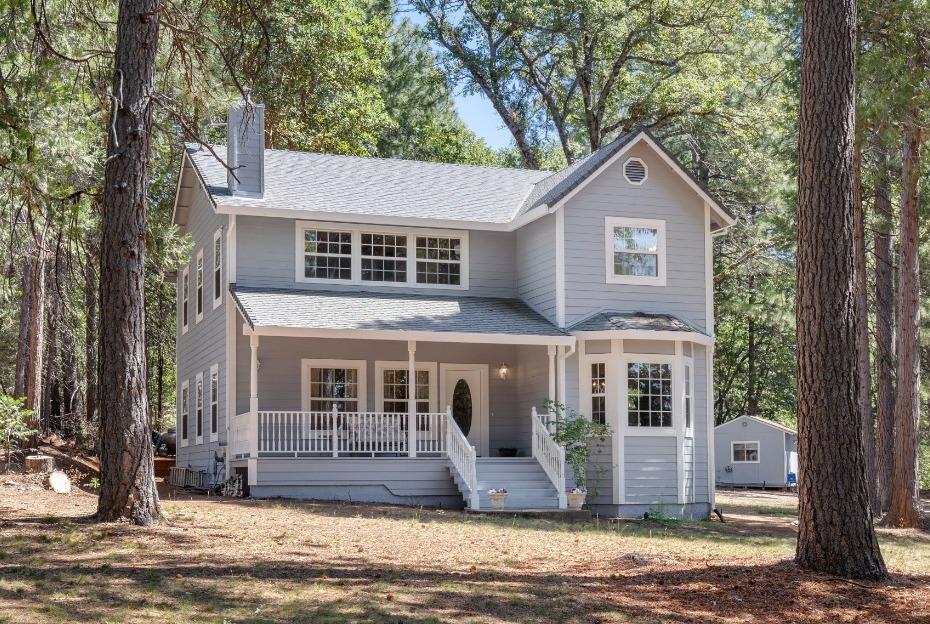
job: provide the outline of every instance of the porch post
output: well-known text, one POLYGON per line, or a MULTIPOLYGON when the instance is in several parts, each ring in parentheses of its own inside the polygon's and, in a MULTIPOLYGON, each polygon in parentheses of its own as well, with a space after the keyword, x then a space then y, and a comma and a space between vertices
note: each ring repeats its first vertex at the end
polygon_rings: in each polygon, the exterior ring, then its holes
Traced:
POLYGON ((407 344, 408 348, 408 423, 407 427, 408 437, 408 457, 416 457, 416 372, 415 363, 416 341, 409 340, 407 344))
POLYGON ((554 345, 549 345, 547 353, 548 353, 548 399, 553 402, 557 400, 556 391, 556 359, 557 347, 554 345))
POLYGON ((248 479, 249 485, 257 485, 257 462, 259 446, 259 425, 258 402, 258 354, 259 336, 253 332, 249 334, 250 344, 250 389, 249 412, 249 443, 250 451, 248 464, 248 479))

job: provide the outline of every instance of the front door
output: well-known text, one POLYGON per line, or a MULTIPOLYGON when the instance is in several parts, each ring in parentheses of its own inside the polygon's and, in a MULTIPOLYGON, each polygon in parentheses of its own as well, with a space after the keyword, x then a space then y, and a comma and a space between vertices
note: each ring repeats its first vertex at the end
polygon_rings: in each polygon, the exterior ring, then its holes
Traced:
POLYGON ((479 456, 486 456, 488 452, 488 366, 479 364, 440 364, 441 401, 442 409, 451 408, 453 418, 474 448, 479 456))

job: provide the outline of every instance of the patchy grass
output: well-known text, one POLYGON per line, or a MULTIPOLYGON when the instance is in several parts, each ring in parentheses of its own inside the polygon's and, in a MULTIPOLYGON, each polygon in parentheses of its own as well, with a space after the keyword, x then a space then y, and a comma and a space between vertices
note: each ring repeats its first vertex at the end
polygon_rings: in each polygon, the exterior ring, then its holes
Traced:
POLYGON ((857 584, 801 573, 790 562, 796 538, 788 516, 753 514, 753 509, 791 507, 791 497, 763 503, 735 492, 720 498, 729 522, 662 522, 567 524, 549 521, 466 515, 460 512, 339 504, 237 501, 170 495, 163 500, 169 523, 153 529, 89 522, 97 499, 80 491, 64 498, 43 490, 5 486, 0 477, 0 622, 312 622, 316 623, 561 622, 887 622, 930 621, 930 538, 922 532, 881 530, 883 553, 895 577, 890 585, 857 584))

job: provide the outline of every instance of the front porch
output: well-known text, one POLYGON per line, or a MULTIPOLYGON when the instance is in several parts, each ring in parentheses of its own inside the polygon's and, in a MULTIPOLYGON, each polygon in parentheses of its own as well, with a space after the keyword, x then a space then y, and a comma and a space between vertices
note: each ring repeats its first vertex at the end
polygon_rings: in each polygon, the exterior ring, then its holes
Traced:
MULTIPOLYGON (((547 397, 558 401, 560 385, 564 392, 565 358, 575 340, 525 308, 517 311, 536 333, 499 333, 488 319, 501 319, 484 303, 485 322, 470 332, 371 330, 338 331, 322 327, 281 327, 263 323, 254 297, 240 297, 241 333, 237 331, 231 376, 227 437, 227 459, 230 473, 245 470, 249 486, 260 495, 400 502, 423 505, 437 497, 448 505, 450 488, 469 509, 487 508, 487 489, 507 487, 511 506, 549 508, 565 507, 564 451, 551 440, 542 407, 547 397)), ((504 320, 513 326, 514 311, 510 305, 504 320)))

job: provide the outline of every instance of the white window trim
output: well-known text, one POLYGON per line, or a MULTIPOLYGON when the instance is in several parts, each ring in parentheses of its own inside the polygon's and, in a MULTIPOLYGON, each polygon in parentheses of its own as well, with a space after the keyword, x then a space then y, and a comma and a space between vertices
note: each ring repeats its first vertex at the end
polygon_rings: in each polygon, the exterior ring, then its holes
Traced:
POLYGON ((203 252, 202 247, 196 254, 195 267, 195 324, 203 321, 206 304, 205 295, 203 252), (197 309, 198 302, 200 305, 200 310, 197 309))
POLYGON ((649 168, 643 159, 636 157, 630 157, 623 162, 622 169, 624 179, 630 184, 634 186, 641 186, 648 180, 649 174, 649 168), (640 162, 644 170, 644 176, 641 181, 637 182, 630 180, 626 173, 626 165, 632 161, 640 162))
POLYGON ((426 289, 469 290, 469 232, 464 230, 376 226, 367 226, 356 224, 307 221, 295 221, 295 281, 303 283, 378 286, 426 289), (351 270, 352 279, 348 280, 321 278, 306 278, 304 272, 304 229, 314 229, 327 231, 350 232, 352 237, 351 270), (361 233, 403 235, 407 237, 407 280, 403 282, 390 282, 362 281, 361 276, 361 233), (461 285, 423 284, 416 281, 416 236, 448 237, 459 238, 462 242, 460 269, 461 285))
POLYGON ((619 384, 619 402, 620 408, 619 421, 619 428, 622 434, 628 436, 669 436, 676 437, 680 435, 683 429, 682 400, 675 400, 675 397, 682 397, 683 387, 679 364, 681 360, 678 356, 670 355, 623 353, 620 359, 620 369, 616 378, 619 384), (659 427, 629 426, 628 421, 628 364, 634 363, 665 364, 670 366, 672 378, 672 425, 668 427, 659 427))
MULTIPOLYGON (((375 362, 376 399, 375 404, 376 411, 384 412, 384 398, 383 394, 384 386, 383 371, 392 369, 403 370, 408 370, 409 366, 409 361, 379 361, 375 362)), ((430 375, 429 392, 430 392, 429 405, 430 403, 429 412, 433 413, 437 412, 438 392, 438 367, 436 362, 415 362, 415 370, 419 371, 424 370, 429 371, 430 375)))
POLYGON ((203 423, 205 409, 206 405, 203 381, 203 372, 198 372, 196 376, 195 385, 194 407, 195 407, 194 413, 195 417, 194 429, 194 433, 196 437, 196 444, 202 444, 203 440, 204 422, 203 423), (200 412, 199 419, 197 414, 198 406, 198 398, 200 402, 200 412), (197 435, 198 424, 199 422, 200 435, 197 435))
MULTIPOLYGON (((666 268, 667 260, 666 237, 666 222, 662 220, 619 217, 605 217, 605 245, 606 279, 607 283, 612 284, 642 285, 655 286, 666 286, 666 268), (614 249, 613 245, 614 231, 615 227, 628 227, 649 228, 657 230, 657 276, 650 276, 615 275, 614 270, 614 249)), ((629 252, 633 253, 650 253, 648 252, 629 252)))
POLYGON ((220 391, 218 371, 218 364, 213 364, 210 369, 209 386, 210 397, 209 406, 210 436, 210 442, 218 441, 219 423, 220 416, 219 405, 219 399, 220 391), (216 406, 217 420, 215 432, 213 429, 213 423, 212 414, 214 405, 216 406), (216 378, 216 397, 213 396, 213 381, 214 375, 216 378))
POLYGON ((761 457, 761 443, 757 440, 739 440, 730 442, 730 463, 739 464, 756 464, 760 463, 761 457), (734 459, 735 445, 738 444, 755 444, 757 452, 757 460, 744 460, 740 461, 734 459))
POLYGON ((188 445, 188 437, 190 426, 190 412, 189 407, 190 401, 189 384, 189 380, 184 380, 181 384, 178 396, 179 403, 181 403, 179 413, 181 417, 176 424, 176 430, 180 446, 184 447, 188 445), (184 422, 183 417, 187 415, 187 428, 183 427, 184 422), (187 397, 187 401, 183 401, 186 392, 187 397))
POLYGON ((310 411, 309 398, 309 385, 310 369, 315 367, 324 368, 351 368, 358 371, 358 380, 359 394, 358 399, 359 411, 363 412, 368 411, 367 392, 367 360, 316 359, 301 359, 301 411, 310 411))
POLYGON ((592 366, 596 364, 603 364, 605 369, 605 423, 613 429, 611 402, 613 391, 611 384, 612 368, 610 364, 610 353, 602 354, 581 355, 583 375, 581 375, 583 388, 581 413, 584 417, 593 422, 592 402, 595 395, 592 390, 592 366))
POLYGON ((214 310, 221 306, 223 301, 223 292, 224 288, 223 273, 223 258, 224 254, 222 236, 222 227, 215 231, 213 238, 213 271, 212 275, 213 295, 213 308, 214 310), (220 247, 220 257, 217 263, 216 250, 217 241, 219 241, 220 247), (219 281, 219 288, 215 288, 217 284, 216 279, 217 272, 220 276, 219 281))
POLYGON ((685 438, 694 438, 695 422, 695 406, 694 393, 695 389, 694 382, 694 362, 692 357, 682 356, 681 363, 682 376, 681 391, 681 417, 683 424, 685 438), (685 400, 686 396, 690 396, 691 414, 690 413, 691 420, 690 427, 685 421, 685 400), (686 366, 690 390, 690 395, 685 395, 685 388, 684 379, 686 366))
POLYGON ((190 286, 189 265, 184 267, 182 273, 181 296, 182 305, 181 312, 181 331, 182 335, 186 334, 189 329, 189 321, 190 313, 189 304, 190 286))

